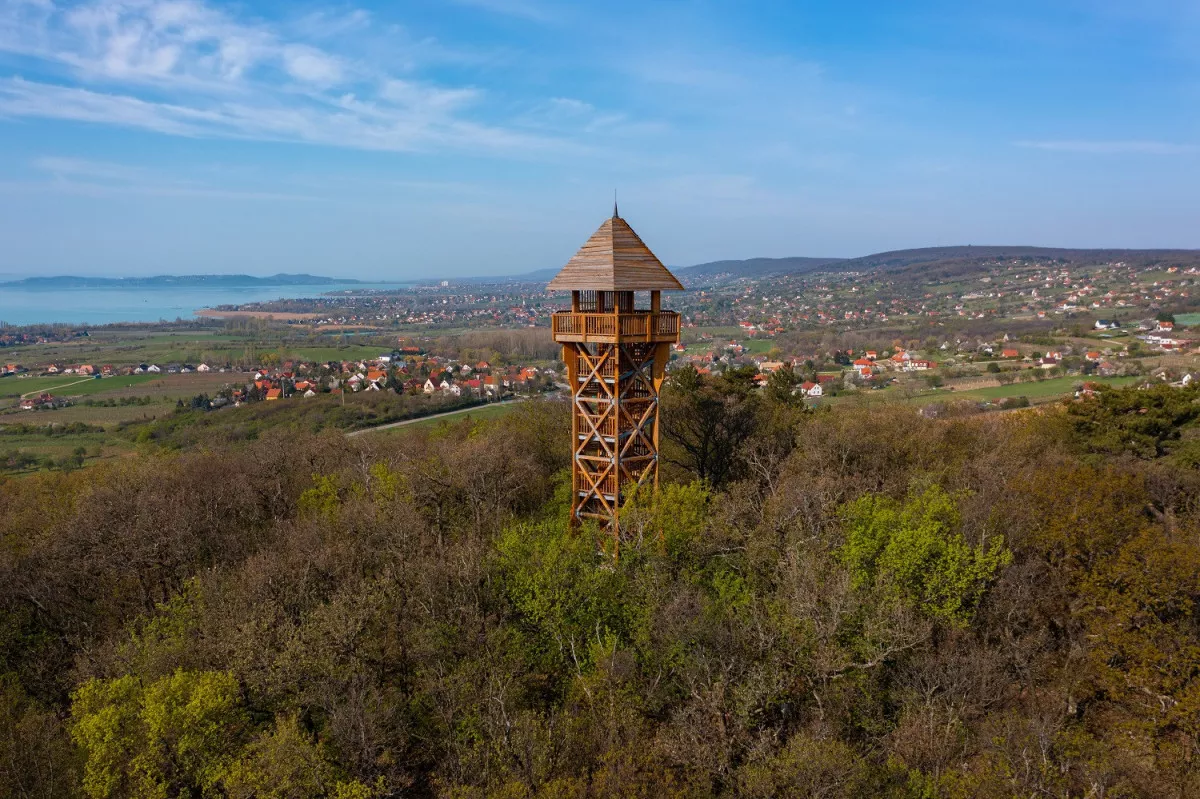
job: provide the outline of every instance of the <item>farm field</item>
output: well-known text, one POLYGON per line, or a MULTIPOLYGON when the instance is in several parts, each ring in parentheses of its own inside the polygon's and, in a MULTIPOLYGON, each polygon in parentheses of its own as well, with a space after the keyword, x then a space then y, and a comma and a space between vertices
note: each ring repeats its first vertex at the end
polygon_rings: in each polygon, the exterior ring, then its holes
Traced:
POLYGON ((92 463, 101 460, 123 456, 134 450, 135 446, 131 441, 114 437, 102 432, 88 432, 59 435, 49 435, 42 433, 15 433, 7 430, 0 424, 0 471, 6 467, 10 459, 23 454, 35 461, 15 473, 29 473, 40 470, 47 465, 47 460, 59 462, 69 459, 76 465, 92 463))
POLYGON ((836 405, 848 403, 866 403, 899 401, 922 405, 933 403, 964 400, 971 401, 992 401, 1015 397, 1027 397, 1033 404, 1058 398, 1072 393, 1076 387, 1084 382, 1092 382, 1118 387, 1129 385, 1142 378, 1132 377, 1082 377, 1077 375, 1049 379, 1039 382, 1026 382, 956 391, 946 389, 926 390, 906 395, 902 389, 891 386, 883 389, 845 394, 822 398, 816 405, 836 405))
POLYGON ((91 378, 67 375, 55 377, 9 377, 0 379, 0 398, 18 398, 24 395, 46 392, 65 397, 88 396, 136 386, 142 386, 160 379, 158 375, 135 375, 91 378))
POLYGON ((119 376, 99 379, 91 378, 78 383, 69 376, 56 378, 5 378, 0 381, 0 409, 9 408, 8 414, 0 417, 0 424, 13 421, 12 415, 19 415, 24 423, 49 424, 65 424, 82 421, 92 424, 113 424, 134 419, 153 418, 174 408, 175 402, 180 399, 189 399, 199 394, 213 394, 226 385, 240 385, 251 381, 251 373, 205 373, 119 376), (57 396, 74 398, 78 401, 72 407, 50 411, 23 412, 15 409, 19 395, 31 393, 48 392, 57 396), (151 404, 110 407, 84 405, 82 398, 103 401, 147 397, 151 398, 151 404))
POLYGON ((79 422, 108 428, 112 428, 124 422, 150 420, 170 413, 176 409, 176 400, 164 398, 145 405, 91 406, 80 404, 66 408, 49 411, 22 412, 16 411, 0 416, 0 426, 17 423, 47 425, 67 425, 79 422))
POLYGON ((162 332, 99 330, 90 335, 68 341, 23 346, 13 352, 13 357, 27 364, 49 363, 110 363, 117 364, 156 363, 163 367, 169 363, 203 363, 222 364, 243 358, 249 349, 258 354, 271 353, 280 357, 322 361, 358 359, 377 356, 388 348, 369 344, 352 344, 336 345, 334 337, 290 340, 280 335, 259 336, 213 330, 193 330, 162 332))
POLYGON ((1084 382, 1094 382, 1117 387, 1128 385, 1140 379, 1135 377, 1087 378, 1079 376, 1071 376, 1048 379, 1040 382, 1020 383, 976 389, 960 392, 944 392, 948 397, 987 400, 992 400, 1023 396, 1032 400, 1058 397, 1072 392, 1076 386, 1084 382))

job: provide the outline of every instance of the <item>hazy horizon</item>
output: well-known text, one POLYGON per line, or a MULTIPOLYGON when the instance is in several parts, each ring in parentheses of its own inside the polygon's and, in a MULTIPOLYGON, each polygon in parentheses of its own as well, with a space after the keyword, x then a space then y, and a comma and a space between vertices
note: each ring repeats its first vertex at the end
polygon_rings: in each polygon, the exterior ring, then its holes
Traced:
POLYGON ((1197 248, 1193 189, 1199 177, 1200 7, 1177 0, 1081 0, 964 4, 933 0, 904 5, 870 0, 835 6, 806 2, 644 4, 616 0, 599 16, 590 4, 524 0, 456 0, 447 3, 235 4, 210 0, 7 0, 0 11, 0 274, 120 275, 299 272, 376 281, 507 275, 560 266, 608 215, 617 188, 622 212, 665 263, 680 265, 753 257, 855 255, 955 242, 1095 248, 1197 248))

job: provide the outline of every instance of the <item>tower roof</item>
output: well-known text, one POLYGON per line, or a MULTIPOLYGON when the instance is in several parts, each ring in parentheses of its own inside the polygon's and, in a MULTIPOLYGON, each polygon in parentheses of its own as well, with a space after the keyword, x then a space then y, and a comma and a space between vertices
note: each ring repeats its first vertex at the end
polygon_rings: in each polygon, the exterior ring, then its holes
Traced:
POLYGON ((618 216, 614 207, 614 216, 604 222, 547 286, 549 291, 568 290, 628 291, 645 290, 684 290, 683 286, 650 250, 626 221, 618 216))

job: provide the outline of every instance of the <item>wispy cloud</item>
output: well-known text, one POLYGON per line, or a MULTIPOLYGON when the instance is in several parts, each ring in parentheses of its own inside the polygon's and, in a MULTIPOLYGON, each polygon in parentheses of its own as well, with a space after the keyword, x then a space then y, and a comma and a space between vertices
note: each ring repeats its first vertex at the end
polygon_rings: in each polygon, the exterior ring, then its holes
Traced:
POLYGON ((372 25, 369 13, 355 11, 304 17, 292 25, 240 19, 201 0, 103 0, 57 5, 47 0, 0 0, 0 51, 26 58, 54 76, 47 79, 0 78, 0 115, 68 120, 143 129, 171 135, 288 141, 360 149, 393 151, 466 150, 543 154, 572 150, 567 138, 525 132, 488 117, 481 106, 487 98, 479 88, 397 76, 346 51, 330 50, 327 40, 372 25))
POLYGON ((203 182, 163 174, 140 166, 59 156, 45 156, 34 160, 31 164, 34 170, 47 176, 47 180, 16 183, 7 182, 0 185, 25 191, 53 191, 86 196, 137 195, 218 199, 223 200, 312 201, 320 198, 311 195, 283 192, 215 187, 203 182))
POLYGON ((1013 143, 1019 147, 1050 151, 1108 155, 1119 154, 1180 155, 1200 152, 1200 145, 1148 140, 1048 140, 1041 141, 1024 140, 1013 143))

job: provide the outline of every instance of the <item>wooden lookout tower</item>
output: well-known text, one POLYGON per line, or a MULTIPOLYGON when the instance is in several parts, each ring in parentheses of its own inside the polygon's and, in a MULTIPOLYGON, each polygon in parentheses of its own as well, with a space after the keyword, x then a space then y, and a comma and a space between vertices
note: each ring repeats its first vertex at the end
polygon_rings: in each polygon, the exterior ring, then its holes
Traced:
POLYGON ((623 218, 615 210, 548 285, 548 291, 571 291, 571 310, 552 314, 554 341, 561 343, 573 397, 572 420, 573 463, 572 524, 595 520, 619 541, 618 514, 623 496, 633 486, 658 484, 659 394, 671 344, 680 341, 680 318, 677 312, 661 310, 661 291, 685 288, 649 249, 623 218))

